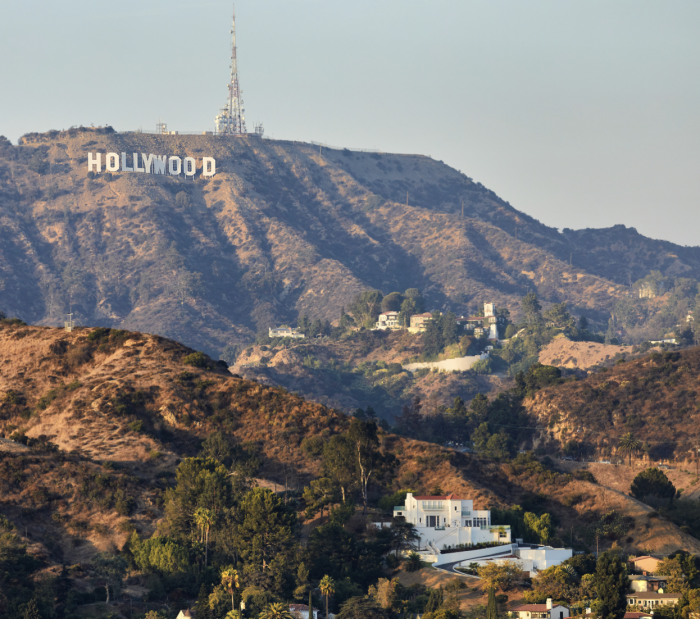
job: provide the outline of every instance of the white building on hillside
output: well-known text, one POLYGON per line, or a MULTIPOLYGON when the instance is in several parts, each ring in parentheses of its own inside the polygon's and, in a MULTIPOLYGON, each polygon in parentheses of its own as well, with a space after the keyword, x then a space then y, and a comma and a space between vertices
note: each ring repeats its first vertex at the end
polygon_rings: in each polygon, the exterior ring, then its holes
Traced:
POLYGON ((393 311, 382 312, 378 317, 378 320, 375 324, 375 329, 383 330, 390 329, 400 329, 401 327, 398 320, 399 312, 393 311))
POLYGON ((421 545, 436 544, 439 549, 446 545, 475 544, 492 542, 507 544, 511 542, 510 526, 492 525, 489 510, 473 510, 473 500, 467 500, 452 494, 444 496, 414 496, 409 492, 406 497, 404 506, 394 506, 394 517, 401 517, 416 527, 416 531, 421 535, 421 545))
POLYGON ((287 337, 297 339, 302 339, 306 336, 297 328, 293 328, 285 326, 275 328, 269 328, 269 338, 278 337, 287 337))

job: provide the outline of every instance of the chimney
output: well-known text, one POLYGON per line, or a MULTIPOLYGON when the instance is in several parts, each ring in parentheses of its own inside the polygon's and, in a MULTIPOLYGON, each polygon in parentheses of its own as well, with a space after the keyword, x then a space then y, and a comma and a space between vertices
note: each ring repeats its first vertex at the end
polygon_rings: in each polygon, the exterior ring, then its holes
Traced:
POLYGON ((547 610, 551 610, 552 608, 552 598, 548 598, 546 601, 546 606, 547 610))

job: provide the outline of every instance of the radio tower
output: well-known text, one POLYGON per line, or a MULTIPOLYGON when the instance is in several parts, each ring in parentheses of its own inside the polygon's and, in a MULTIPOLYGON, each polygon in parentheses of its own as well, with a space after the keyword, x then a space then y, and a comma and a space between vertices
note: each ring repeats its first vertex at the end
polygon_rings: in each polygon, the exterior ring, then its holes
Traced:
POLYGON ((229 94, 227 104, 221 110, 219 115, 217 115, 215 120, 217 133, 221 134, 240 135, 246 133, 246 129, 243 104, 239 82, 237 67, 236 40, 235 25, 235 6, 234 8, 232 26, 231 30, 232 38, 231 69, 230 82, 228 86, 229 94))

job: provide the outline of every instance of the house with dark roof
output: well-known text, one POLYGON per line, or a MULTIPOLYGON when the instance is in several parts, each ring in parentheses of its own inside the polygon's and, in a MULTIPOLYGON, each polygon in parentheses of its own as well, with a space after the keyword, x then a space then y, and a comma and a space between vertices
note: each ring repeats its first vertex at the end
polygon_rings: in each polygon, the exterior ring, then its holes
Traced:
POLYGON ((667 581, 665 578, 646 575, 630 575, 629 578, 631 591, 640 592, 665 592, 667 585, 667 581))

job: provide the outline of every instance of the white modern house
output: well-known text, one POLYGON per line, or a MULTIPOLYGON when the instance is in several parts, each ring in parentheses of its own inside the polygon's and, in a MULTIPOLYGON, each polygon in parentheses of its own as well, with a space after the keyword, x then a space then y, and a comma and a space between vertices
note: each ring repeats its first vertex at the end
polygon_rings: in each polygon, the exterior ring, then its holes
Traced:
POLYGON ((378 320, 375 324, 375 329, 383 330, 392 329, 399 329, 402 327, 399 323, 399 312, 393 311, 382 312, 378 317, 378 320))
POLYGON ((297 339, 301 339, 306 338, 304 334, 300 332, 298 328, 294 328, 284 326, 280 327, 274 328, 269 328, 269 338, 278 337, 287 337, 297 339))
POLYGON ((403 517, 405 521, 414 525, 421 538, 421 546, 435 545, 439 548, 449 545, 486 543, 491 542, 507 544, 511 542, 510 526, 492 525, 489 510, 474 510, 472 500, 463 499, 455 494, 440 496, 415 496, 408 492, 403 506, 395 506, 393 511, 394 517, 403 517))
POLYGON ((569 609, 561 605, 553 604, 552 598, 548 598, 545 604, 527 604, 516 607, 510 610, 508 614, 512 617, 518 617, 518 619, 564 619, 570 617, 569 609))

